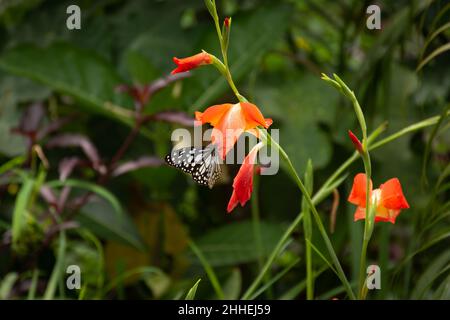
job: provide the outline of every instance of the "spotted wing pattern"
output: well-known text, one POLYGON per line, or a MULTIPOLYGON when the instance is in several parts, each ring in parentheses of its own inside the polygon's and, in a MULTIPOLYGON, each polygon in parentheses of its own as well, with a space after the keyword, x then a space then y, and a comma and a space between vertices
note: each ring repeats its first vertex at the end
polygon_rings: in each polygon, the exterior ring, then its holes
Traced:
POLYGON ((221 171, 218 154, 215 145, 210 144, 206 147, 202 148, 192 146, 178 149, 172 151, 171 154, 167 155, 165 159, 168 165, 175 167, 192 176, 193 180, 199 184, 212 188, 221 175, 221 171))

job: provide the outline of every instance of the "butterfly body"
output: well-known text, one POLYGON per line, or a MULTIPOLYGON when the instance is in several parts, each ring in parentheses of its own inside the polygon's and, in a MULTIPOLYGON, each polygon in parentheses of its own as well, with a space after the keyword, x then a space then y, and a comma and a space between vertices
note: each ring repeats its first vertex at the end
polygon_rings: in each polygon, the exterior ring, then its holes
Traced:
POLYGON ((165 157, 165 161, 169 165, 179 169, 191 175, 194 181, 201 185, 207 186, 212 188, 221 175, 221 171, 218 153, 215 146, 211 144, 203 148, 192 146, 173 150, 170 154, 165 157))

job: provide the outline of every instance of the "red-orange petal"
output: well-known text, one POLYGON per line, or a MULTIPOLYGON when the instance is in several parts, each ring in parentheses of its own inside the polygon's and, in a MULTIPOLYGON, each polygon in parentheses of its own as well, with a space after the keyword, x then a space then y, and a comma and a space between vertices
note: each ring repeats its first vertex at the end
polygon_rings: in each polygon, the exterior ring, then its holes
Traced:
POLYGON ((251 150, 244 160, 233 182, 233 191, 232 195, 228 204, 227 211, 231 212, 237 205, 239 202, 243 207, 246 202, 250 199, 253 188, 253 174, 256 157, 259 149, 264 145, 260 142, 251 150))
POLYGON ((232 196, 231 197, 227 206, 227 212, 229 213, 234 210, 234 209, 238 204, 239 202, 235 191, 233 190, 232 196))
POLYGON ((365 214, 366 210, 365 207, 361 207, 359 205, 355 211, 354 216, 354 221, 359 221, 357 220, 365 219, 365 214))
POLYGON ((240 103, 242 111, 246 121, 246 126, 245 130, 254 128, 260 125, 267 129, 272 123, 272 119, 265 119, 262 114, 258 107, 256 105, 246 102, 242 102, 240 103))
POLYGON ((232 106, 232 104, 226 103, 228 104, 215 105, 207 108, 204 113, 196 111, 195 114, 196 120, 200 121, 204 124, 209 123, 213 126, 217 126, 220 121, 225 114, 229 111, 232 106))
POLYGON ((400 182, 397 178, 394 178, 389 180, 380 186, 381 192, 381 202, 384 207, 388 209, 395 210, 406 209, 410 207, 403 193, 400 182))
MULTIPOLYGON (((360 173, 355 176, 353 184, 352 189, 348 198, 349 202, 362 207, 365 208, 366 206, 366 175, 362 173, 360 173)), ((370 181, 370 191, 372 191, 372 181, 370 181)))
POLYGON ((400 214, 400 210, 389 210, 389 214, 387 217, 376 215, 375 218, 375 222, 389 222, 393 224, 395 224, 396 219, 399 214, 400 214))

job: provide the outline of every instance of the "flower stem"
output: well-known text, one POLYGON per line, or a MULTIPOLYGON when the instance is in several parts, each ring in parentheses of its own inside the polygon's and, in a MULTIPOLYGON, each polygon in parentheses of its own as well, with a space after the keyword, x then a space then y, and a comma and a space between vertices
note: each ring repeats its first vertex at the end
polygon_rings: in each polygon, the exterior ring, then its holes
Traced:
POLYGON ((366 213, 364 229, 363 243, 360 258, 359 283, 359 298, 364 300, 365 296, 364 289, 367 248, 374 228, 375 210, 371 210, 371 164, 369 152, 369 143, 367 135, 367 127, 362 109, 354 93, 344 82, 340 77, 335 74, 333 74, 334 79, 329 78, 326 74, 322 74, 322 79, 334 86, 336 88, 351 101, 355 114, 362 132, 363 139, 362 142, 362 150, 358 150, 361 154, 364 166, 366 177, 366 213))
MULTIPOLYGON (((282 236, 275 247, 258 275, 244 294, 242 299, 249 299, 260 283, 270 268, 283 247, 286 241, 302 220, 303 218, 303 214, 301 211, 291 223, 282 236)), ((376 138, 385 130, 386 124, 384 123, 374 130, 368 138, 368 148, 371 150, 378 148, 408 133, 414 132, 427 127, 435 125, 439 120, 440 116, 435 116, 411 125, 399 131, 375 143, 376 138)), ((312 202, 316 205, 328 196, 331 192, 330 187, 350 166, 354 162, 358 159, 359 154, 356 150, 345 162, 340 165, 325 183, 321 186, 312 199, 312 202)))
POLYGON ((215 1, 211 1, 211 8, 208 8, 214 21, 215 26, 221 48, 222 58, 223 56, 224 73, 223 73, 230 87, 240 102, 247 102, 246 98, 240 94, 232 78, 228 62, 228 55, 227 53, 228 45, 224 42, 229 40, 224 38, 220 26, 219 17, 217 11, 215 1))
POLYGON ((365 281, 367 253, 367 248, 373 232, 375 215, 375 211, 372 207, 370 196, 371 188, 370 182, 371 180, 371 164, 367 144, 367 139, 362 143, 366 142, 364 146, 364 152, 362 156, 363 159, 366 177, 366 215, 365 219, 363 241, 360 258, 359 279, 359 299, 364 299, 365 297, 364 291, 365 281))
MULTIPOLYGON (((307 300, 314 300, 314 277, 312 263, 312 250, 311 246, 312 238, 312 233, 311 214, 309 209, 306 203, 305 197, 303 197, 301 207, 304 214, 303 228, 303 232, 305 241, 306 275, 306 284, 307 300)), ((307 164, 304 180, 309 193, 312 193, 313 189, 313 172, 312 163, 310 159, 307 164)))
POLYGON ((292 232, 297 228, 298 224, 302 221, 303 217, 303 213, 300 213, 289 226, 287 230, 284 233, 271 253, 267 261, 262 269, 258 275, 247 290, 246 290, 241 299, 244 300, 248 300, 253 294, 262 280, 269 270, 275 260, 278 256, 285 244, 292 232))
MULTIPOLYGON (((261 236, 260 212, 259 205, 259 176, 255 174, 253 184, 253 190, 251 200, 251 207, 252 219, 254 238, 258 255, 258 270, 261 270, 263 267, 263 263, 264 249, 261 236)), ((264 277, 264 281, 267 285, 270 277, 270 269, 264 277)), ((268 291, 268 299, 272 298, 271 296, 272 292, 271 288, 269 286, 268 291)))
POLYGON ((274 145, 279 151, 283 158, 287 164, 290 172, 292 176, 295 180, 307 203, 313 215, 318 228, 321 235, 324 241, 330 256, 334 264, 339 277, 345 288, 349 297, 353 300, 356 298, 348 281, 343 270, 332 245, 324 226, 322 222, 319 214, 306 188, 297 173, 289 157, 281 146, 268 135, 270 139, 270 143, 274 145))

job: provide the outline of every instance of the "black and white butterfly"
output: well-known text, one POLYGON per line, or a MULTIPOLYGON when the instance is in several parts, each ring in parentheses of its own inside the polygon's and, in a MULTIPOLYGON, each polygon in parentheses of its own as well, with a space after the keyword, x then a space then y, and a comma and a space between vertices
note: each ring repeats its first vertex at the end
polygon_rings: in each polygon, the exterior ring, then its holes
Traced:
POLYGON ((182 170, 183 172, 191 174, 194 181, 201 185, 207 186, 211 189, 214 185, 221 175, 221 171, 218 153, 215 144, 211 144, 203 148, 194 147, 194 146, 182 148, 174 150, 164 158, 167 164, 174 167, 182 170))

